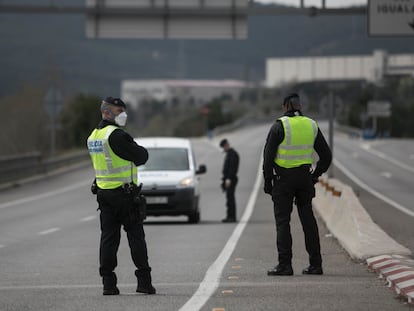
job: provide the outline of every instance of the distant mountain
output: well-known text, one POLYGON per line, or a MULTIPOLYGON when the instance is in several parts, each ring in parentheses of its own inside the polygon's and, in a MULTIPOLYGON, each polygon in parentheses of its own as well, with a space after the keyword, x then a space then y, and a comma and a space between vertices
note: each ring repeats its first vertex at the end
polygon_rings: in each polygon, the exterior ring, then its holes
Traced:
MULTIPOLYGON (((265 79, 265 59, 271 57, 326 55, 371 54, 374 49, 385 49, 391 53, 414 53, 414 43, 413 38, 368 38, 367 33, 367 22, 365 16, 253 16, 249 18, 249 38, 245 40, 115 40, 103 39, 93 40, 85 38, 85 17, 80 15, 10 14, 0 13, 0 96, 12 94, 24 84, 40 83, 46 80, 51 71, 56 70, 62 76, 66 91, 92 93, 102 96, 119 94, 120 81, 127 78, 148 79, 196 78, 211 79, 233 78, 256 81, 265 79)), ((65 1, 59 3, 79 4, 84 2, 77 0, 65 1)), ((11 3, 18 3, 22 1, 14 0, 11 3)), ((42 2, 48 4, 50 0, 42 2)))

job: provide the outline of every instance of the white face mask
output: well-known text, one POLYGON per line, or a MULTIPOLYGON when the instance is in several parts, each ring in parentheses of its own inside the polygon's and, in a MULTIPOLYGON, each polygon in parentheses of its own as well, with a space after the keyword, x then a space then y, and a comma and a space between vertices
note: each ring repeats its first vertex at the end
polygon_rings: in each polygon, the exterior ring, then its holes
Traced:
POLYGON ((125 126, 127 121, 127 113, 125 112, 121 112, 121 113, 117 115, 114 119, 115 123, 120 126, 125 126))

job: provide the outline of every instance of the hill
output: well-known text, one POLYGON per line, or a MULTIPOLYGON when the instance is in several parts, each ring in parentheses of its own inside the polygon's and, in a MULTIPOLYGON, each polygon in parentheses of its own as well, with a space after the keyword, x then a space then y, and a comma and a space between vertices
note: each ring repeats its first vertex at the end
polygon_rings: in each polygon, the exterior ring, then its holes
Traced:
MULTIPOLYGON (((373 49, 385 49, 391 53, 414 53, 414 41, 410 38, 368 38, 367 33, 367 22, 365 16, 253 16, 249 18, 249 36, 247 40, 127 40, 105 39, 93 40, 85 38, 85 17, 80 15, 10 14, 0 14, 0 97, 12 94, 25 84, 45 83, 52 72, 56 70, 63 80, 65 92, 80 92, 96 94, 102 96, 119 94, 120 80, 128 78, 147 79, 182 78, 219 79, 223 78, 246 79, 253 81, 263 80, 265 76, 265 59, 271 57, 327 55, 371 54, 373 49)), ((83 1, 71 0, 70 4, 83 3, 83 1)))

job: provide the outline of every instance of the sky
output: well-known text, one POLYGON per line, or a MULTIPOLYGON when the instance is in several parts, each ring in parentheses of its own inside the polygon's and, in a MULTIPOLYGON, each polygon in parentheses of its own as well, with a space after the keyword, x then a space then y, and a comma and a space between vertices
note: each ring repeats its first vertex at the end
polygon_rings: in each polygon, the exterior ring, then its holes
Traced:
MULTIPOLYGON (((325 0, 326 6, 327 7, 348 7, 354 5, 366 5, 368 1, 369 0, 325 0)), ((254 0, 255 2, 270 3, 274 3, 291 5, 298 6, 300 5, 300 0, 254 0)), ((321 7, 322 0, 304 0, 305 7, 306 6, 310 6, 321 7)))

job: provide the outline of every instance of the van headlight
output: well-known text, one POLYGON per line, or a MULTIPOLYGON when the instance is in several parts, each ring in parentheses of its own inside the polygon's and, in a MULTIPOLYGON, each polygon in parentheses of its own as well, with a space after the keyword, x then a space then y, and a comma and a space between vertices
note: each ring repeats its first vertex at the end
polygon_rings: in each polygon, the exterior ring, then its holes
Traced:
POLYGON ((190 177, 189 177, 182 179, 179 184, 179 187, 185 188, 186 187, 190 187, 194 186, 194 178, 190 177))

